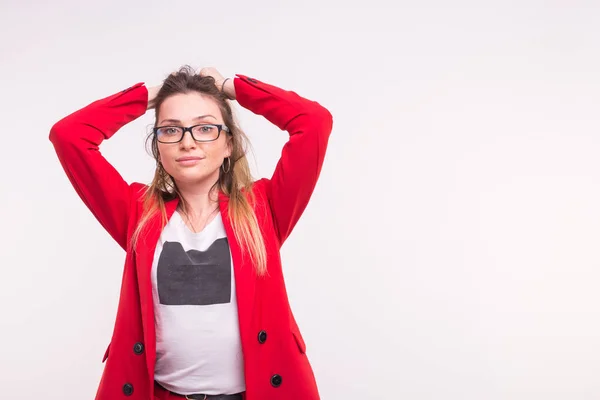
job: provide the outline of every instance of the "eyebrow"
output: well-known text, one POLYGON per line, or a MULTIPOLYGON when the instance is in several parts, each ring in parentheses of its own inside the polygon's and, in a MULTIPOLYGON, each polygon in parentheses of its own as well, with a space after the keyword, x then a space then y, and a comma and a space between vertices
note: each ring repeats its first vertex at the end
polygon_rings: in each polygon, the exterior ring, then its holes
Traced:
MULTIPOLYGON (((180 124, 181 122, 180 120, 174 119, 165 119, 160 122, 160 124, 169 123, 175 123, 180 124)), ((202 115, 194 118, 194 120, 197 120, 207 118, 212 118, 216 120, 217 118, 212 115, 208 114, 206 115, 202 115)))

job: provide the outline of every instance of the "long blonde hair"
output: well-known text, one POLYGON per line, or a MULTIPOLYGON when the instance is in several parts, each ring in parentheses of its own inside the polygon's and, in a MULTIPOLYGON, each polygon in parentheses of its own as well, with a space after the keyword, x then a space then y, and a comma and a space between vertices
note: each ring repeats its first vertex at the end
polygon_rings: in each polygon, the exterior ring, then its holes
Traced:
MULTIPOLYGON (((230 129, 232 153, 226 163, 229 168, 220 168, 219 178, 212 190, 219 190, 229 198, 228 212, 237 241, 255 266, 257 275, 263 275, 267 272, 266 249, 253 206, 255 199, 252 189, 253 182, 248 161, 246 156, 249 140, 234 119, 230 103, 226 96, 216 87, 213 77, 202 77, 196 74, 193 68, 185 66, 167 77, 152 104, 155 109, 155 124, 161 104, 171 95, 197 92, 215 100, 219 106, 226 126, 230 129)), ((178 197, 185 213, 189 207, 180 193, 174 180, 164 169, 159 160, 158 143, 155 135, 151 134, 147 139, 151 141, 151 153, 157 164, 154 176, 144 195, 143 213, 131 239, 131 247, 135 248, 141 233, 152 217, 160 213, 163 228, 168 221, 165 203, 178 197)))

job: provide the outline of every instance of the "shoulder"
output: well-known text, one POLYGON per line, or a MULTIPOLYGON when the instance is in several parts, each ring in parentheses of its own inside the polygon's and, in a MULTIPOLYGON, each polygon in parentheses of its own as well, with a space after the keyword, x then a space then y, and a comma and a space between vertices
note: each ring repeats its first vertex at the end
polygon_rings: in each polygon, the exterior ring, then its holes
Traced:
MULTIPOLYGON (((264 214, 265 211, 270 209, 270 180, 266 178, 264 178, 257 180, 253 181, 251 185, 241 190, 241 193, 251 206, 257 214, 264 214)), ((229 198, 226 200, 229 201, 229 198)))
POLYGON ((145 184, 137 182, 133 182, 130 186, 130 200, 135 201, 142 201, 149 187, 147 184, 145 184))
POLYGON ((268 203, 271 196, 271 180, 267 178, 261 178, 261 179, 254 181, 251 188, 252 193, 256 199, 257 203, 268 203))
POLYGON ((261 178, 261 179, 254 181, 252 185, 252 192, 256 195, 266 195, 270 187, 270 180, 266 178, 261 178))

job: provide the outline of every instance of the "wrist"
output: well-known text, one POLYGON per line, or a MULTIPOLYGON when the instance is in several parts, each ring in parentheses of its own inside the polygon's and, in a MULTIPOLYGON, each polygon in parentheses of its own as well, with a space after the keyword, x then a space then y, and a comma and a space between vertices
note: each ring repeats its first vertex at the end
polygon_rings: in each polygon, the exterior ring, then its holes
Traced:
POLYGON ((154 108, 155 104, 155 100, 158 93, 161 87, 162 86, 153 86, 147 88, 148 94, 148 101, 147 110, 154 108))
POLYGON ((220 88, 223 93, 230 99, 234 100, 236 97, 234 81, 234 78, 226 78, 221 84, 220 88))

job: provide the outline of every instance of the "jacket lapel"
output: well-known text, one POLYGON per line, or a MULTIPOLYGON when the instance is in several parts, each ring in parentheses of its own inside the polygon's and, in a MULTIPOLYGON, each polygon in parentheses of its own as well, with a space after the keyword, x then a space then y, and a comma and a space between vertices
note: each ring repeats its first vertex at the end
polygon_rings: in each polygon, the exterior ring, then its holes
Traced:
MULTIPOLYGON (((137 269, 138 283, 142 316, 143 332, 147 367, 152 393, 154 386, 154 371, 156 356, 156 338, 151 273, 154 254, 158 240, 162 231, 162 216, 157 214, 148 221, 148 225, 140 238, 140 243, 137 247, 137 269)), ((178 198, 165 203, 167 219, 171 218, 178 204, 178 198)))
POLYGON ((249 336, 253 336, 251 324, 255 295, 255 290, 256 276, 254 267, 250 259, 248 254, 242 253, 242 249, 235 236, 228 209, 229 203, 229 198, 221 192, 219 198, 220 209, 231 252, 235 279, 238 314, 239 326, 243 353, 247 353, 246 344, 251 342, 249 336))

